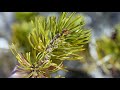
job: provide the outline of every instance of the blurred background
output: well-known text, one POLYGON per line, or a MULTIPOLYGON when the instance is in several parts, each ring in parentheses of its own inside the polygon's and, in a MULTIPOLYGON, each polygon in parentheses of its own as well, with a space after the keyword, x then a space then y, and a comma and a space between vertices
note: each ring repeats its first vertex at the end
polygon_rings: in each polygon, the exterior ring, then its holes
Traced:
MULTIPOLYGON (((120 24, 119 26, 120 20, 120 12, 76 12, 79 14, 83 15, 86 23, 86 27, 91 29, 92 31, 92 35, 90 43, 87 45, 86 46, 86 50, 81 54, 84 58, 84 60, 78 61, 65 61, 64 63, 68 68, 69 72, 66 72, 60 71, 56 73, 66 77, 67 78, 113 78, 120 77, 120 43, 119 45, 120 35, 119 30, 120 24)), ((9 43, 10 45, 13 41, 15 44, 16 40, 18 42, 17 44, 20 50, 27 50, 29 47, 25 48, 26 43, 29 43, 24 39, 28 32, 30 32, 30 26, 29 22, 36 16, 42 15, 43 16, 50 16, 54 15, 58 17, 60 14, 60 12, 0 12, 0 78, 5 78, 9 77, 17 62, 16 63, 15 57, 11 52, 9 49, 9 43)))

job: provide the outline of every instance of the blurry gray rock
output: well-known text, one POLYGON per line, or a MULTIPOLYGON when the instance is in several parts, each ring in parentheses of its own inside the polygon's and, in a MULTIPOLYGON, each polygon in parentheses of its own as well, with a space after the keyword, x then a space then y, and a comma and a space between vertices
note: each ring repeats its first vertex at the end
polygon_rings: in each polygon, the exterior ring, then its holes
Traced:
POLYGON ((7 78, 8 77, 15 66, 16 62, 15 58, 9 49, 6 49, 0 48, 0 78, 7 78))
POLYGON ((0 12, 0 36, 1 36, 7 39, 8 40, 10 40, 11 35, 10 37, 11 33, 11 24, 13 23, 14 17, 12 16, 14 16, 13 12, 0 12))
POLYGON ((0 50, 1 48, 4 49, 9 49, 8 41, 4 38, 0 38, 0 50))

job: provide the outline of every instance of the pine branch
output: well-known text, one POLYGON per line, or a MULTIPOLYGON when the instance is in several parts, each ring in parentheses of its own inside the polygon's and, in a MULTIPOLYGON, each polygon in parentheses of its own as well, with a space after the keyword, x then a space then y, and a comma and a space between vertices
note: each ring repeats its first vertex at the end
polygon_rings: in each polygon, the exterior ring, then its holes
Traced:
POLYGON ((19 63, 20 63, 19 68, 21 68, 24 72, 24 70, 28 72, 29 72, 28 77, 31 78, 33 77, 38 78, 47 77, 45 78, 50 78, 52 73, 56 72, 60 70, 65 70, 65 68, 63 65, 63 61, 66 60, 81 60, 82 58, 79 54, 80 51, 84 50, 84 48, 83 46, 89 42, 90 36, 90 30, 88 30, 85 28, 84 27, 84 21, 82 16, 75 16, 74 17, 75 13, 68 14, 67 12, 63 12, 59 18, 57 20, 55 16, 52 16, 47 18, 42 16, 35 18, 35 20, 30 22, 32 23, 32 30, 29 34, 28 36, 28 40, 30 45, 33 49, 25 54, 20 54, 22 53, 17 52, 16 48, 14 45, 10 47, 12 51, 16 57, 19 63))

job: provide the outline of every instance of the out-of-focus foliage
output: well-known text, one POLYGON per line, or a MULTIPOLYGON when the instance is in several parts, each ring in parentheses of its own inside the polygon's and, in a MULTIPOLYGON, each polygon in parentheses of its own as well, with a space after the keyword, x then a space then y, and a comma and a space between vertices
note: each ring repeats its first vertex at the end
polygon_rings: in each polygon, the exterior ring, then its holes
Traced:
POLYGON ((32 30, 31 23, 30 22, 26 23, 28 22, 24 22, 20 23, 16 23, 12 25, 12 42, 16 44, 17 48, 19 48, 19 50, 21 50, 27 52, 25 51, 30 51, 31 47, 28 43, 29 43, 28 39, 26 39, 28 35, 31 31, 32 30))
MULTIPOLYGON (((13 53, 16 57, 20 65, 18 65, 16 66, 20 69, 18 71, 24 72, 28 73, 28 75, 24 77, 43 78, 49 78, 51 77, 51 73, 53 73, 59 70, 65 70, 65 68, 63 65, 63 61, 66 60, 80 60, 83 58, 79 55, 80 53, 80 52, 84 50, 84 45, 88 43, 90 38, 90 30, 84 28, 84 21, 83 17, 79 15, 75 15, 75 13, 70 13, 63 12, 58 19, 54 16, 48 17, 48 18, 41 16, 37 17, 31 22, 32 26, 32 29, 28 36, 29 43, 27 43, 28 47, 30 44, 32 48, 30 52, 22 52, 24 53, 19 52, 14 44, 11 45, 11 49, 13 53)), ((25 28, 24 25, 26 26, 24 22, 23 27, 24 28, 25 28)), ((27 39, 26 37, 26 39, 24 38, 26 41, 27 39)))
POLYGON ((33 18, 34 20, 34 17, 39 15, 39 13, 37 12, 17 12, 16 11, 15 16, 17 22, 27 21, 28 22, 32 20, 33 18))
POLYGON ((115 26, 114 32, 113 32, 111 37, 104 36, 96 41, 97 49, 97 51, 98 55, 100 61, 101 59, 102 65, 104 65, 106 69, 107 71, 108 69, 108 72, 113 74, 114 76, 114 73, 119 73, 120 71, 120 24, 119 24, 115 26), (103 59, 103 58, 107 56, 109 58, 103 59))
POLYGON ((19 50, 26 52, 27 50, 27 52, 31 50, 31 48, 30 44, 27 43, 29 43, 28 39, 26 39, 29 33, 31 32, 32 28, 31 20, 33 20, 35 16, 37 17, 39 13, 37 12, 17 12, 16 11, 15 16, 17 22, 13 23, 11 27, 12 27, 12 42, 15 43, 17 48, 19 48, 19 50))

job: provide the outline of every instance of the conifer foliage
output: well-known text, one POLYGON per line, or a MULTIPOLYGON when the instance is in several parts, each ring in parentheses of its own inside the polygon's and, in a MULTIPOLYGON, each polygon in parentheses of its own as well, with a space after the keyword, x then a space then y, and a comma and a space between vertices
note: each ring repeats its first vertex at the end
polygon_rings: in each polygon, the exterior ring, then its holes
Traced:
POLYGON ((120 24, 118 24, 114 27, 114 31, 111 36, 112 37, 109 37, 105 36, 105 35, 101 37, 101 38, 96 41, 97 51, 98 57, 101 61, 102 63, 102 67, 104 64, 105 70, 105 71, 109 72, 111 76, 112 75, 114 77, 116 77, 120 75, 116 75, 120 72, 120 59, 119 61, 120 57, 120 24), (108 57, 107 59, 103 59, 106 57, 108 57))
POLYGON ((32 30, 31 31, 27 37, 29 37, 25 39, 29 41, 28 45, 29 44, 31 47, 31 48, 30 52, 22 53, 24 52, 19 52, 14 44, 10 45, 10 48, 13 53, 16 57, 17 61, 18 61, 19 65, 17 65, 18 71, 22 72, 26 72, 28 74, 24 77, 31 78, 51 78, 51 74, 57 71, 62 70, 66 70, 65 66, 63 65, 63 61, 66 60, 80 60, 83 58, 79 55, 80 53, 80 52, 84 50, 84 45, 88 43, 90 38, 90 30, 85 28, 84 18, 80 15, 77 15, 77 14, 73 12, 74 13, 63 12, 58 18, 54 16, 45 17, 43 16, 36 17, 34 18, 36 19, 31 21, 32 26, 32 30))

